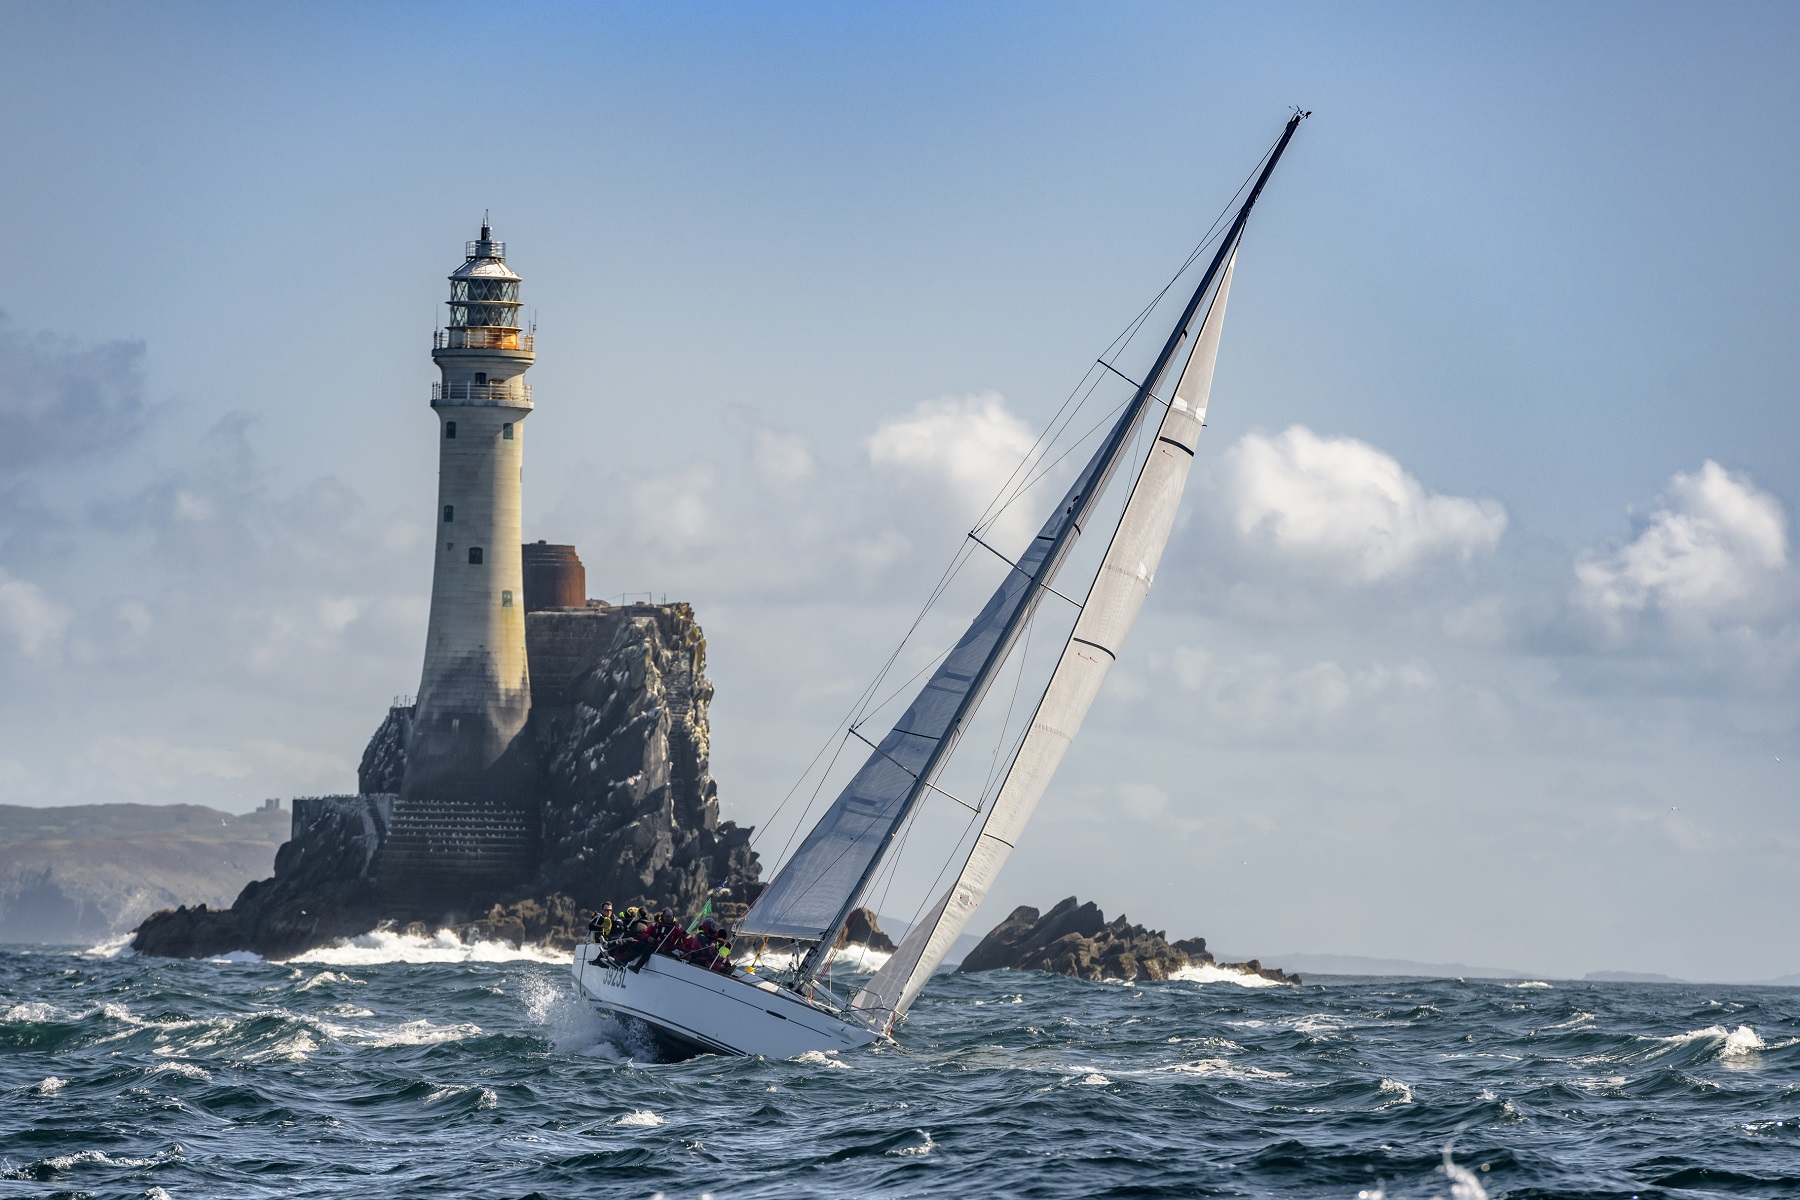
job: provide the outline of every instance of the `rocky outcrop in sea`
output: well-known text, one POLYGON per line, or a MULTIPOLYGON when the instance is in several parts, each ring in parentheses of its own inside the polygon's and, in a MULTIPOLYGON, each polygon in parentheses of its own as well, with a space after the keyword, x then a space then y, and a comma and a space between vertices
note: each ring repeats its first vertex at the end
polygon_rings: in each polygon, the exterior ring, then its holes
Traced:
POLYGON ((967 972, 1007 969, 1048 971, 1088 980, 1164 980, 1191 966, 1205 965, 1285 983, 1301 983, 1299 976, 1262 966, 1256 959, 1243 963, 1216 963, 1201 937, 1169 941, 1165 933, 1129 923, 1123 914, 1109 923, 1098 906, 1069 897, 1045 913, 1026 905, 1016 909, 967 954, 957 970, 967 972))
MULTIPOLYGON (((228 910, 199 906, 159 912, 140 925, 133 945, 142 953, 198 958, 243 949, 277 959, 386 925, 462 928, 497 919, 529 929, 568 931, 586 923, 578 914, 607 900, 695 914, 708 902, 729 918, 755 897, 760 869, 747 829, 719 819, 717 785, 710 775, 708 706, 714 690, 705 675, 705 637, 687 604, 604 606, 528 613, 527 632, 533 707, 517 745, 533 776, 530 810, 497 812, 493 821, 524 846, 520 868, 509 882, 477 888, 451 902, 409 889, 406 864, 418 849, 395 836, 396 796, 405 773, 411 706, 394 707, 372 737, 361 761, 358 795, 296 799, 291 839, 276 854, 274 876, 248 884, 228 910)), ((475 829, 447 831, 446 836, 485 836, 475 829)))

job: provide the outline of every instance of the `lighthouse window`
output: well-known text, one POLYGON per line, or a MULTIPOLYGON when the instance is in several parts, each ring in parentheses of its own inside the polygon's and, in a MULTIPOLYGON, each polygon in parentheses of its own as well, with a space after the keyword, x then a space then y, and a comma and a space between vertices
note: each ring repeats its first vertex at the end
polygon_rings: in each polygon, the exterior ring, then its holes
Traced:
POLYGON ((447 421, 445 424, 445 435, 446 439, 455 439, 456 435, 456 421, 447 421))
POLYGON ((480 385, 486 385, 488 381, 486 372, 477 372, 474 377, 475 384, 480 385))
POLYGON ((483 561, 483 549, 480 547, 470 547, 468 555, 468 561, 470 565, 481 565, 483 561))
POLYGON ((502 435, 504 440, 513 440, 514 435, 512 423, 505 423, 503 426, 503 433, 502 435))
POLYGON ((513 607, 513 592, 505 589, 502 593, 502 607, 513 607))
POLYGON ((443 521, 446 523, 452 523, 454 519, 454 505, 445 505, 443 509, 443 521))

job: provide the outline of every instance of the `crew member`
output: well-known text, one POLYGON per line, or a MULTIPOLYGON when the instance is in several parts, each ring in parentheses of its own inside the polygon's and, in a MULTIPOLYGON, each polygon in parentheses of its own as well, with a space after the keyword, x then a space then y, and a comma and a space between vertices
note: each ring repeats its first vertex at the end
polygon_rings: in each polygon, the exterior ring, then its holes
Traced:
POLYGON ((614 935, 619 923, 614 917, 612 902, 603 902, 600 910, 594 914, 589 924, 591 939, 600 949, 589 961, 591 965, 601 965, 609 961, 611 956, 608 947, 608 943, 614 935))
POLYGON ((592 940, 597 943, 602 943, 611 939, 615 934, 618 923, 614 916, 612 901, 603 902, 599 911, 594 915, 589 924, 589 928, 592 940))

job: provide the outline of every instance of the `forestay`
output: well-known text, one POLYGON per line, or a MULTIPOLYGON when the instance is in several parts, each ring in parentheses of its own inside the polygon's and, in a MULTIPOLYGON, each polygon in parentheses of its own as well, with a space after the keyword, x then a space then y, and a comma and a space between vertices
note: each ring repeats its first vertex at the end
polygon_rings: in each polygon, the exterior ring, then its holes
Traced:
POLYGON ((924 920, 912 929, 889 961, 854 998, 853 1005, 883 1026, 905 1012, 966 928, 1040 800, 1102 684, 1148 593, 1178 510, 1204 420, 1235 258, 1235 248, 1226 264, 1200 332, 1108 550, 1050 682, 961 874, 924 920))

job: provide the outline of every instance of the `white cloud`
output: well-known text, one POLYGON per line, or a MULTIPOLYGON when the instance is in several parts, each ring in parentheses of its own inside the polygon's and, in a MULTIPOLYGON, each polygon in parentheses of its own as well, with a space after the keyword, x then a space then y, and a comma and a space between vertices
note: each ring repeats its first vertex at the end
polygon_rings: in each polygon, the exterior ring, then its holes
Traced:
POLYGON ((70 616, 67 610, 53 601, 35 584, 9 576, 4 570, 0 570, 0 625, 15 638, 22 653, 29 657, 37 657, 62 637, 69 624, 70 616))
POLYGON ((1288 559, 1319 567, 1354 582, 1371 583, 1405 575, 1432 558, 1449 557, 1464 561, 1494 548, 1508 525, 1507 514, 1498 502, 1431 494, 1393 458, 1365 442, 1346 437, 1322 437, 1296 424, 1273 438, 1249 434, 1226 453, 1227 498, 1235 531, 1247 542, 1288 559))
POLYGON ((809 477, 813 472, 815 464, 812 452, 806 440, 798 435, 780 433, 766 429, 759 429, 755 432, 752 452, 753 462, 760 478, 768 485, 779 488, 789 488, 809 477))
POLYGON ((1153 783, 1118 783, 1114 789, 1120 808, 1128 815, 1142 821, 1154 821, 1163 815, 1168 806, 1169 794, 1153 783))
POLYGON ((972 518, 983 511, 1035 444, 1036 434, 1027 424, 1006 410, 1003 396, 990 392, 921 402, 907 416, 883 422, 865 443, 871 465, 896 470, 946 488, 963 516, 972 518))
POLYGON ((702 463, 682 472, 639 482, 630 489, 635 531, 641 541, 660 543, 675 548, 683 548, 703 542, 712 531, 714 522, 707 498, 714 485, 714 470, 710 464, 702 463))
POLYGON ((1443 705, 1443 685, 1429 665, 1416 659, 1345 664, 1329 659, 1291 665, 1276 654, 1255 652, 1224 655, 1179 645, 1166 661, 1182 689, 1196 695, 1199 719, 1209 728, 1228 735, 1273 736, 1281 740, 1330 733, 1366 736, 1375 732, 1398 733, 1418 726, 1443 705))
POLYGON ((1696 629, 1719 623, 1754 620, 1778 601, 1788 562, 1786 517, 1778 500, 1708 459, 1697 473, 1674 475, 1665 505, 1655 510, 1630 542, 1608 553, 1584 555, 1575 566, 1577 604, 1602 621, 1612 635, 1621 636, 1632 617, 1645 612, 1661 612, 1678 626, 1696 629))

